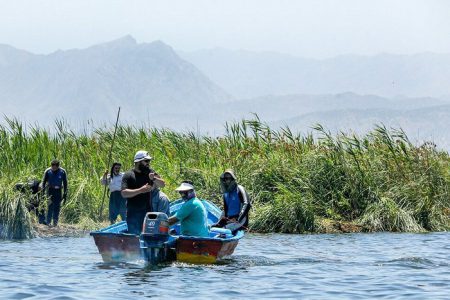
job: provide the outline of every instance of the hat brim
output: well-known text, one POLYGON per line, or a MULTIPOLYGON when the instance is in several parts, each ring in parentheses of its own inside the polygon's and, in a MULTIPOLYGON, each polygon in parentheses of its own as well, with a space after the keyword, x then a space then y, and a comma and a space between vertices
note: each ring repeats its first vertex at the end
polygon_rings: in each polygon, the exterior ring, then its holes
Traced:
POLYGON ((179 187, 174 190, 178 192, 183 192, 187 191, 194 190, 194 187, 191 185, 189 185, 184 183, 179 186, 179 187))
POLYGON ((135 159, 134 161, 135 163, 146 160, 150 160, 154 159, 150 156, 146 156, 144 157, 139 159, 135 159))

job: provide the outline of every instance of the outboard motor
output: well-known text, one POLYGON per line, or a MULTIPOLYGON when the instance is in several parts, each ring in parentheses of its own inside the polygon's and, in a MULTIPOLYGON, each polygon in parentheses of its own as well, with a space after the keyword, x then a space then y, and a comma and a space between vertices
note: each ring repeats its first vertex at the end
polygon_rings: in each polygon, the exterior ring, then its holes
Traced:
POLYGON ((142 239, 141 248, 143 251, 144 256, 148 262, 152 264, 156 264, 165 261, 167 257, 167 250, 168 252, 167 242, 169 238, 169 228, 168 217, 165 213, 157 212, 150 212, 146 214, 143 224, 143 227, 141 235, 141 241, 142 239))

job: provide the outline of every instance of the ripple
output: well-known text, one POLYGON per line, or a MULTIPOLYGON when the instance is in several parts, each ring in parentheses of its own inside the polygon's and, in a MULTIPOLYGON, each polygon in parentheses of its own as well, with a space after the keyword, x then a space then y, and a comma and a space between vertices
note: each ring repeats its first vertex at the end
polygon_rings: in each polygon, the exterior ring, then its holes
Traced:
POLYGON ((447 299, 450 293, 449 248, 450 233, 428 234, 397 234, 382 233, 376 234, 326 235, 287 235, 281 234, 257 235, 249 234, 239 244, 234 255, 212 265, 195 265, 176 262, 151 266, 141 260, 127 263, 103 263, 91 238, 38 239, 20 242, 0 242, 2 260, 0 266, 0 288, 2 292, 0 298, 13 299, 41 298, 50 299, 94 299, 163 298, 170 299, 177 298, 210 299, 214 297, 232 298, 351 299, 384 298, 447 299))
POLYGON ((384 261, 378 262, 378 264, 383 265, 389 265, 405 267, 420 269, 424 269, 425 268, 438 266, 438 264, 429 259, 420 257, 401 257, 403 258, 392 259, 394 260, 384 261))
POLYGON ((9 296, 8 297, 8 298, 13 299, 25 299, 30 298, 35 296, 35 294, 27 293, 16 293, 14 294, 13 294, 9 296))

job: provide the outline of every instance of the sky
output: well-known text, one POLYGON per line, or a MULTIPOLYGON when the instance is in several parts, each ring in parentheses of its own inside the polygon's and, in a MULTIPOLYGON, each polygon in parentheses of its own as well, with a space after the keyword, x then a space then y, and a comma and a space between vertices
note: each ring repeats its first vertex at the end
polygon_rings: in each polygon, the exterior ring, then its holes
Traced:
POLYGON ((85 48, 92 45, 113 40, 131 34, 139 43, 161 40, 178 50, 189 51, 213 48, 242 49, 254 51, 272 51, 313 58, 325 58, 345 54, 375 55, 380 53, 411 54, 425 52, 450 53, 450 1, 424 0, 378 0, 374 1, 356 0, 314 0, 308 1, 266 0, 200 0, 196 1, 180 0, 175 1, 107 0, 0 0, 0 44, 6 44, 38 54, 47 54, 60 49, 85 48))

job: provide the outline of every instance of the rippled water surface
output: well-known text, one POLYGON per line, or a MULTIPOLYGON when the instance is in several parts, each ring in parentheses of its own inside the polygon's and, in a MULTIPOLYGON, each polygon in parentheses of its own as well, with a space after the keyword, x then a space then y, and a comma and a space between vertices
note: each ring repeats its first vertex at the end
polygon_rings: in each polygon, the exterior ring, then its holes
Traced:
POLYGON ((176 263, 150 268, 140 261, 124 264, 107 264, 103 263, 92 238, 88 236, 79 238, 44 238, 18 242, 0 241, 0 298, 11 299, 84 299, 175 298, 188 297, 192 299, 209 298, 295 298, 318 299, 364 299, 369 298, 450 299, 450 233, 410 234, 381 233, 377 234, 306 235, 284 235, 276 234, 266 235, 248 234, 242 239, 233 256, 220 264, 199 266, 176 263))

